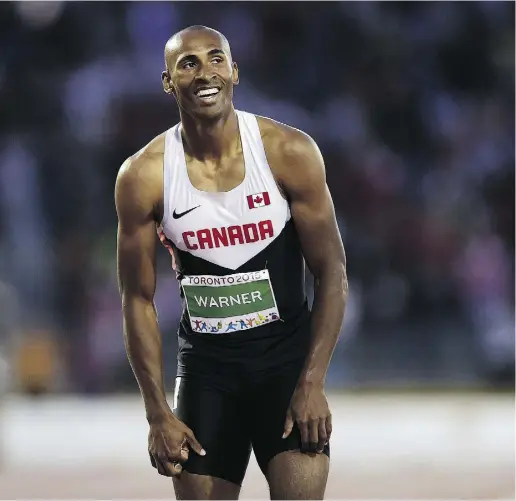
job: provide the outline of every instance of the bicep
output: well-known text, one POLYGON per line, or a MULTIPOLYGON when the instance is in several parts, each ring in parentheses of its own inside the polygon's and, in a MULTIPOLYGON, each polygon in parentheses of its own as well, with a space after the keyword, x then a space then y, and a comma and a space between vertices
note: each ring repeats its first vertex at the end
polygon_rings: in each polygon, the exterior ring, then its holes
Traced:
POLYGON ((118 219, 117 240, 117 268, 120 291, 124 299, 138 297, 147 301, 153 301, 156 283, 156 242, 157 238, 155 222, 153 216, 152 203, 146 202, 145 197, 133 189, 133 184, 130 179, 126 179, 122 176, 117 182, 115 198, 118 219))
POLYGON ((309 268, 315 276, 319 276, 326 267, 332 267, 340 264, 345 265, 345 256, 342 242, 335 215, 333 202, 327 186, 324 182, 321 186, 311 188, 304 194, 291 201, 291 210, 294 223, 296 227, 305 259, 309 268))
POLYGON ((332 198, 326 182, 325 170, 322 157, 316 145, 312 143, 308 152, 298 157, 298 161, 296 167, 297 175, 292 177, 287 189, 289 194, 292 217, 300 240, 304 257, 311 272, 317 277, 329 269, 334 269, 339 266, 345 266, 345 254, 342 241, 338 227, 332 198))
POLYGON ((130 228, 125 227, 123 223, 119 222, 117 237, 117 264, 119 285, 122 297, 139 297, 148 301, 152 301, 154 296, 156 284, 156 235, 155 226, 152 221, 146 224, 130 228))

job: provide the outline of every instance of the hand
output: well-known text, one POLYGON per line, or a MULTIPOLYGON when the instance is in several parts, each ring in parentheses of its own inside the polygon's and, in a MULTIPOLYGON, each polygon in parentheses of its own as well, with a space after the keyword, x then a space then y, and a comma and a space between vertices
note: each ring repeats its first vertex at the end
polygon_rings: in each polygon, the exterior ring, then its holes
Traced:
POLYGON ((182 464, 189 458, 189 448, 203 457, 206 453, 195 437, 191 430, 170 411, 170 414, 158 422, 151 422, 148 440, 148 450, 152 466, 158 470, 159 474, 169 477, 179 476, 182 471, 182 464))
POLYGON ((329 442, 332 430, 332 424, 331 415, 326 397, 322 386, 306 384, 297 386, 292 396, 286 416, 283 438, 289 437, 295 423, 297 423, 301 435, 302 449, 322 453, 325 445, 329 442))

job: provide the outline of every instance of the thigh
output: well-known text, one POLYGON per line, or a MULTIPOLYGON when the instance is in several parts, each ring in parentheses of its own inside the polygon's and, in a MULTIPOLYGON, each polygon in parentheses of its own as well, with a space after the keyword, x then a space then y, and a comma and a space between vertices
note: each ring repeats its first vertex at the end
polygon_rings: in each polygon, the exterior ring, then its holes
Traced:
MULTIPOLYGON (((301 362, 289 363, 285 368, 266 377, 256 386, 252 395, 252 418, 251 435, 254 452, 258 463, 263 473, 267 476, 269 465, 274 457, 286 451, 297 451, 301 449, 301 436, 298 428, 295 423, 291 433, 286 439, 282 438, 286 416, 286 412, 303 366, 301 362)), ((324 455, 329 458, 329 444, 324 447, 324 455)))
POLYGON ((187 471, 183 471, 180 478, 173 478, 173 480, 176 500, 237 500, 239 497, 241 486, 223 479, 216 477, 205 475, 192 474, 187 471))
MULTIPOLYGON (((220 385, 214 386, 212 382, 203 377, 188 377, 177 377, 174 398, 174 413, 191 429, 206 452, 206 456, 201 457, 191 450, 188 460, 184 463, 183 468, 188 474, 174 482, 177 489, 182 492, 189 486, 193 488, 195 483, 203 482, 203 486, 211 485, 210 489, 214 489, 218 486, 227 487, 226 483, 207 479, 202 480, 201 476, 212 477, 231 483, 239 489, 246 471, 251 451, 251 443, 242 414, 238 395, 220 385)), ((211 492, 210 498, 215 498, 218 494, 211 492)), ((231 497, 224 491, 222 498, 231 497)), ((196 498, 186 493, 185 497, 196 498)))
POLYGON ((270 498, 273 500, 318 500, 323 499, 326 488, 329 470, 329 457, 325 454, 309 454, 300 452, 297 450, 290 450, 278 454, 269 461, 267 472, 267 479, 270 491, 270 498))

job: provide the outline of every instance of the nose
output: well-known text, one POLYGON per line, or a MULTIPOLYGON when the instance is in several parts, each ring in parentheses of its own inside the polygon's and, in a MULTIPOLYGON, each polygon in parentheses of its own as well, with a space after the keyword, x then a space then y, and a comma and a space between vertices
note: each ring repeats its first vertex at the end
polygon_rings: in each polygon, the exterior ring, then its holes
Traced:
POLYGON ((200 64, 198 67, 198 69, 196 77, 196 81, 201 82, 209 82, 213 77, 214 76, 212 71, 208 65, 200 64))

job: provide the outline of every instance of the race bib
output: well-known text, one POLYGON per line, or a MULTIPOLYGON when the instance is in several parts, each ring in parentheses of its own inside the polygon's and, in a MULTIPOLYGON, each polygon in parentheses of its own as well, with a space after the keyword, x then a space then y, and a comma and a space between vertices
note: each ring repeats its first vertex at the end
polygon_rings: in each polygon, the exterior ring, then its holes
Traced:
POLYGON ((278 309, 271 284, 268 269, 254 272, 221 276, 205 275, 187 276, 180 281, 183 290, 193 332, 217 334, 250 329, 275 321, 280 320, 278 309))

